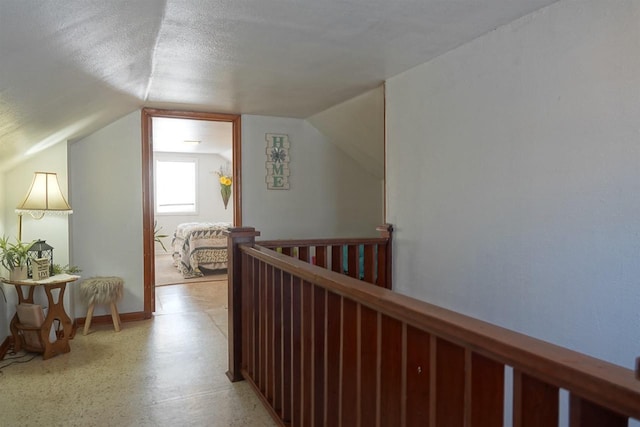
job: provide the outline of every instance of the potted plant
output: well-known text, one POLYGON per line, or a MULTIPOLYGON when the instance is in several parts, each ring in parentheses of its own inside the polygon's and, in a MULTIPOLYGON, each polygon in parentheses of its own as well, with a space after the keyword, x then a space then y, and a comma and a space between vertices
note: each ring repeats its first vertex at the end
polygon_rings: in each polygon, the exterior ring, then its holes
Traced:
POLYGON ((59 264, 53 264, 52 273, 52 275, 67 274, 75 275, 83 271, 77 266, 67 264, 64 267, 59 264))
POLYGON ((157 223, 157 219, 155 222, 154 220, 154 241, 159 243, 162 247, 165 252, 167 252, 167 250, 162 240, 160 240, 169 236, 165 234, 160 234, 162 227, 158 227, 157 223))
POLYGON ((10 280, 23 280, 28 277, 27 262, 29 258, 29 250, 34 242, 26 243, 16 239, 16 243, 10 243, 8 237, 4 236, 0 239, 0 264, 10 272, 10 280))

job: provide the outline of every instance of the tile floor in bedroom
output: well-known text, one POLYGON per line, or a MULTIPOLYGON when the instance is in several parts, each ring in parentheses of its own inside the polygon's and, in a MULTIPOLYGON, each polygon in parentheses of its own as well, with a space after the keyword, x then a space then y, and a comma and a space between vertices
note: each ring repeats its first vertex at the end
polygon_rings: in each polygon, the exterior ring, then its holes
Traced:
MULTIPOLYGON (((0 362, 0 426, 272 426, 276 425, 246 382, 230 383, 225 374, 227 363, 227 335, 226 282, 202 282, 158 287, 156 296, 157 312, 152 320, 124 323, 122 331, 116 334, 110 324, 93 325, 90 334, 83 336, 80 329, 71 343, 71 352, 45 361, 38 354, 29 362, 8 366, 10 354, 0 362)), ((29 360, 33 355, 29 355, 18 360, 29 360)))

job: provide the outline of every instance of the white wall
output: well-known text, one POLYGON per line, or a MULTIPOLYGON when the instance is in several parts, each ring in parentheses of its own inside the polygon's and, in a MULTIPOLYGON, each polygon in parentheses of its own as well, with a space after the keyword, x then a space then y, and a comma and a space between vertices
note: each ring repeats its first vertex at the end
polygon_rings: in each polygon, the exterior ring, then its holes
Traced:
MULTIPOLYGON (((225 168, 229 162, 218 154, 191 154, 158 152, 154 154, 154 160, 197 159, 198 168, 197 187, 197 198, 198 212, 192 215, 155 214, 155 219, 160 230, 160 234, 165 234, 170 237, 162 239, 167 251, 171 254, 171 242, 173 234, 178 224, 188 222, 224 222, 233 223, 233 197, 230 197, 226 210, 220 192, 219 177, 216 173, 221 167, 225 168)), ((156 243, 155 253, 165 253, 160 244, 156 243)), ((231 174, 231 165, 228 169, 231 174)))
POLYGON ((6 211, 7 202, 5 198, 6 191, 5 190, 6 181, 4 171, 0 175, 0 235, 5 235, 6 223, 6 216, 5 209, 6 211))
MULTIPOLYGON (((67 153, 67 142, 62 142, 32 156, 26 158, 18 165, 12 169, 5 171, 0 182, 5 182, 1 192, 3 224, 3 234, 9 237, 13 243, 18 234, 18 218, 14 209, 22 202, 30 187, 35 172, 52 172, 57 173, 59 185, 64 196, 68 196, 67 153)), ((44 240, 53 247, 54 263, 64 266, 69 263, 69 216, 46 214, 42 219, 36 220, 28 215, 23 215, 22 241, 44 240)), ((8 323, 15 313, 15 306, 18 302, 14 286, 3 286, 7 299, 6 314, 0 322, 0 343, 9 333, 8 323)), ((69 284, 66 289, 64 301, 65 310, 69 313, 71 318, 74 309, 73 302, 74 284, 69 284)), ((35 301, 46 306, 47 302, 43 289, 37 288, 35 296, 35 301)), ((4 300, 0 297, 0 305, 4 305, 4 300)), ((2 275, 9 274, 3 270, 2 275)))
MULTIPOLYGON (((376 235, 375 227, 380 224, 381 214, 369 205, 379 206, 381 194, 378 184, 370 185, 371 176, 360 168, 340 150, 326 141, 316 129, 304 120, 253 116, 242 116, 243 198, 243 223, 258 228, 266 238, 274 238, 349 235, 376 235), (291 140, 291 191, 267 191, 265 181, 265 133, 288 133, 291 140)), ((69 146, 70 202, 74 210, 70 224, 71 258, 73 263, 83 269, 82 276, 113 275, 123 277, 125 281, 125 296, 118 309, 123 313, 143 311, 142 187, 141 158, 141 130, 140 111, 135 111, 95 133, 69 146)), ((76 299, 75 317, 85 317, 86 307, 76 299)), ((96 307, 96 315, 108 313, 101 307, 96 307)), ((214 191, 213 199, 219 198, 214 191)))
POLYGON ((395 225, 394 284, 401 292, 629 367, 640 353, 640 11, 639 1, 564 0, 501 28, 387 82, 387 171, 388 221, 395 225))
MULTIPOLYGON (((71 257, 74 263, 83 269, 82 276, 86 278, 94 276, 118 276, 124 278, 125 296, 118 306, 121 313, 143 311, 143 266, 141 125, 140 111, 135 111, 87 137, 70 145, 69 150, 70 201, 74 211, 71 220, 71 257)), ((76 317, 85 317, 86 305, 77 302, 76 317)), ((96 307, 95 315, 106 314, 104 307, 96 307)))
MULTIPOLYGON (((9 329, 9 325, 10 319, 8 313, 8 306, 4 296, 9 290, 4 284, 0 284, 0 293, 4 294, 0 296, 0 344, 10 334, 9 329)), ((0 235, 5 235, 5 208, 7 204, 5 200, 5 185, 6 181, 4 173, 0 173, 0 235)), ((0 266, 0 276, 5 277, 7 273, 0 266)))
POLYGON ((306 120, 247 115, 242 117, 243 224, 254 227, 262 233, 261 238, 292 238, 376 235, 375 227, 381 224, 382 218, 380 210, 382 194, 378 180, 360 167, 356 162, 331 143, 306 120), (288 134, 290 142, 290 190, 268 190, 265 183, 266 133, 288 134))
POLYGON ((365 170, 375 177, 379 179, 381 189, 384 179, 384 86, 380 86, 363 94, 331 107, 306 119, 333 143, 343 150, 350 156, 365 170))

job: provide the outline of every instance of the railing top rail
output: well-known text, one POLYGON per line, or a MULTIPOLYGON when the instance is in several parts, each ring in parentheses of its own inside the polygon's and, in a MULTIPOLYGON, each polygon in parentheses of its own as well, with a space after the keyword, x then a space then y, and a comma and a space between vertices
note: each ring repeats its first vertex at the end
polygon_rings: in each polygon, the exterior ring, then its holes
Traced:
POLYGON ((262 246, 271 248, 272 247, 287 247, 310 246, 332 246, 343 245, 366 244, 374 244, 385 243, 390 239, 383 237, 373 237, 369 238, 321 238, 315 239, 265 240, 256 241, 256 243, 262 246))
POLYGON ((279 268, 300 278, 369 307, 381 313, 437 336, 471 349, 475 352, 510 366, 558 387, 566 389, 588 400, 630 417, 640 419, 640 381, 636 380, 632 370, 476 319, 403 295, 378 287, 371 286, 360 281, 301 261, 257 244, 255 246, 241 245, 241 250, 251 256, 279 268))

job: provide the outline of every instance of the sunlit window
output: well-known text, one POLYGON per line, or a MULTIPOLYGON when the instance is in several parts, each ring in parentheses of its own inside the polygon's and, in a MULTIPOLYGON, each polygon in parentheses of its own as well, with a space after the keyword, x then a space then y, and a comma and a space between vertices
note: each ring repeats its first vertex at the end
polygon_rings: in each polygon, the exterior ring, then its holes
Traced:
POLYGON ((157 213, 172 213, 177 214, 196 213, 196 190, 197 162, 194 158, 189 160, 157 160, 155 171, 156 193, 155 197, 157 213))

